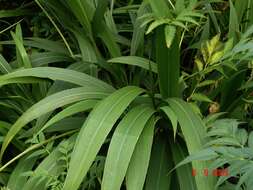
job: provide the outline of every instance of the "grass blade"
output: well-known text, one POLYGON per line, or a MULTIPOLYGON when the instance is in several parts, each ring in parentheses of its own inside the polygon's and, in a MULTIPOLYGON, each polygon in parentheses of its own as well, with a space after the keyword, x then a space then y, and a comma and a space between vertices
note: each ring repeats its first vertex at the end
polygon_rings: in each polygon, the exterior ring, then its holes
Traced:
POLYGON ((157 71, 157 67, 156 63, 153 62, 141 57, 133 56, 121 56, 123 57, 119 57, 108 60, 109 63, 118 63, 131 65, 140 67, 147 70, 150 70, 150 67, 152 71, 156 73, 159 71, 157 71))

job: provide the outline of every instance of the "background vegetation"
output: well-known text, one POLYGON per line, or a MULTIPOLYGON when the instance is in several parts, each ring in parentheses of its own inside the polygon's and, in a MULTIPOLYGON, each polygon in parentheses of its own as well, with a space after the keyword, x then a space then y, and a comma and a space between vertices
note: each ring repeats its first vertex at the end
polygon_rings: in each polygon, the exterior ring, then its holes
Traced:
POLYGON ((252 190, 253 162, 252 104, 253 100, 253 64, 253 1, 249 0, 105 0, 19 0, 14 1, 0 0, 0 141, 1 145, 0 158, 0 182, 2 190, 91 190, 95 189, 110 190, 126 189, 131 190, 215 190, 252 190), (213 176, 211 170, 218 169, 228 169, 228 176, 213 176), (202 174, 207 168, 210 172, 208 176, 202 174), (192 169, 197 170, 197 175, 192 177, 192 169))

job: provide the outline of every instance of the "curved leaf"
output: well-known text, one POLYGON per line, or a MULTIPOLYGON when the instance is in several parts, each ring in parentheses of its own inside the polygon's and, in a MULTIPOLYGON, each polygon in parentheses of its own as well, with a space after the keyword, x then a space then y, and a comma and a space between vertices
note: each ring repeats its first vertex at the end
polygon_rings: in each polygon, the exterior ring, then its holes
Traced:
POLYGON ((145 127, 142 132, 137 143, 128 168, 126 176, 126 185, 128 190, 138 190, 143 189, 147 173, 149 162, 150 159, 152 146, 154 133, 154 128, 157 120, 153 117, 150 118, 150 119, 145 126, 145 127))
POLYGON ((154 109, 147 105, 140 105, 140 106, 133 108, 123 119, 119 124, 113 135, 109 148, 107 155, 101 189, 104 190, 120 189, 122 183, 126 174, 128 166, 136 144, 143 129, 148 120, 155 111, 154 109))
POLYGON ((89 109, 93 108, 98 101, 96 100, 86 100, 79 102, 66 108, 62 111, 57 114, 48 121, 38 133, 42 132, 44 130, 50 126, 63 119, 70 116, 83 111, 89 110, 89 109))
MULTIPOLYGON (((171 99, 169 99, 168 102, 172 109, 176 114, 187 146, 189 153, 192 154, 202 150, 203 146, 205 142, 206 131, 205 126, 203 122, 199 117, 192 109, 189 105, 182 100, 175 98, 171 99)), ((214 178, 211 176, 198 175, 195 177, 197 188, 200 190, 204 189, 208 190, 212 190, 215 189, 214 182, 214 178)), ((197 170, 198 171, 204 171, 205 168, 209 168, 207 162, 199 162, 193 161, 193 168, 197 170)))
POLYGON ((99 103, 93 110, 90 114, 80 132, 78 136, 74 150, 71 157, 70 165, 66 180, 64 185, 63 190, 77 190, 83 179, 87 173, 91 165, 107 136, 118 119, 131 102, 140 94, 145 91, 137 87, 130 86, 121 89, 115 92, 111 95, 99 103))
POLYGON ((36 67, 38 68, 25 69, 19 70, 5 75, 0 77, 0 85, 4 85, 14 83, 12 80, 17 79, 29 77, 43 78, 47 78, 53 80, 59 80, 72 83, 77 85, 84 86, 95 86, 100 89, 108 90, 108 92, 112 92, 113 91, 113 87, 102 81, 83 73, 72 70, 60 68, 50 67, 36 67))
POLYGON ((159 71, 157 71, 157 67, 156 63, 153 62, 147 59, 141 57, 133 56, 121 56, 123 57, 119 57, 108 60, 109 63, 118 63, 131 65, 140 67, 147 70, 150 70, 156 73, 159 71))
POLYGON ((54 94, 43 99, 34 105, 25 112, 14 124, 10 129, 5 137, 4 141, 2 145, 0 157, 2 159, 3 154, 7 147, 11 141, 20 130, 27 124, 31 121, 47 113, 65 105, 82 100, 87 99, 100 99, 106 97, 107 95, 106 93, 98 91, 99 90, 89 89, 85 88, 87 87, 78 87, 80 88, 76 88, 67 90, 57 93, 54 94))

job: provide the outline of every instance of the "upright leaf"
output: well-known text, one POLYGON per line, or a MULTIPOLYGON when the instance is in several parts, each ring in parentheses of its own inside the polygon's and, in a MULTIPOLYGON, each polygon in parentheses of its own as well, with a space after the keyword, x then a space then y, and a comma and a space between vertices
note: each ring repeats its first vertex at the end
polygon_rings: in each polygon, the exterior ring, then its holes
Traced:
POLYGON ((170 48, 168 49, 165 42, 166 42, 165 37, 164 29, 163 27, 159 27, 156 31, 156 61, 158 65, 158 69, 159 83, 161 93, 163 97, 164 98, 173 97, 177 97, 179 94, 179 81, 180 57, 180 53, 179 44, 176 36, 170 48))

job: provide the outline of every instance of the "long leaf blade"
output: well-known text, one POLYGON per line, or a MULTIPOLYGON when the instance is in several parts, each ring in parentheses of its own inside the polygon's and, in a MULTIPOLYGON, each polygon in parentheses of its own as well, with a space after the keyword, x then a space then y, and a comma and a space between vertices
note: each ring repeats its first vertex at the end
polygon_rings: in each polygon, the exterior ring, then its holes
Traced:
POLYGON ((143 90, 139 88, 130 86, 121 89, 115 92, 96 106, 90 114, 80 132, 78 136, 74 150, 71 157, 70 165, 66 180, 64 185, 63 190, 77 190, 83 179, 87 173, 95 157, 106 138, 113 126, 117 120, 127 107, 137 96, 143 92, 143 90))
POLYGON ((150 158, 153 140, 154 132, 154 128, 157 120, 153 117, 152 116, 146 125, 137 143, 128 168, 126 178, 126 185, 128 190, 138 190, 143 189, 145 182, 146 177, 150 158))
POLYGON ((110 144, 105 164, 104 174, 102 182, 102 190, 120 189, 122 183, 125 175, 132 155, 134 151, 135 146, 142 131, 144 127, 148 120, 154 112, 154 111, 150 106, 146 105, 141 105, 132 109, 124 118, 120 123, 115 131, 110 144))

